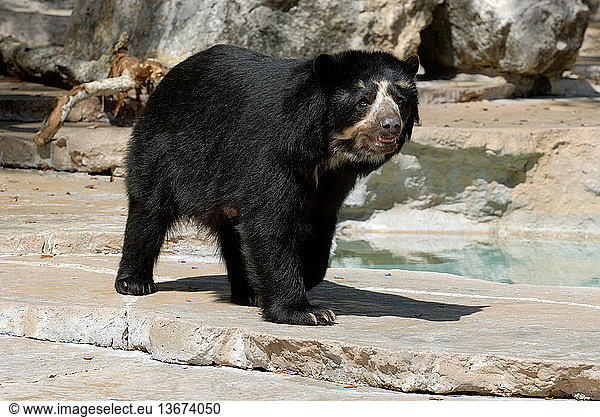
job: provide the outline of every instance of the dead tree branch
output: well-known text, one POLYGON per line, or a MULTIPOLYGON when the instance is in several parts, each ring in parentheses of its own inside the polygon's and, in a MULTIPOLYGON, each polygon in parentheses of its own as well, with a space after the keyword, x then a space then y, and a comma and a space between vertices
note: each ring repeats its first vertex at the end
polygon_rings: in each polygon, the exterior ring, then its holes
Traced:
POLYGON ((126 74, 119 77, 112 78, 81 84, 70 90, 68 94, 61 98, 56 105, 48 118, 42 123, 42 128, 34 137, 34 142, 40 146, 44 145, 53 137, 63 124, 73 107, 78 103, 92 96, 105 96, 114 94, 137 87, 137 83, 132 78, 128 71, 126 74))
POLYGON ((138 102, 140 102, 141 89, 145 89, 148 95, 167 72, 168 68, 154 61, 141 61, 134 57, 127 55, 127 43, 126 34, 123 34, 113 49, 113 53, 108 74, 109 78, 105 78, 100 80, 83 83, 72 88, 65 96, 60 99, 50 115, 44 122, 41 130, 34 136, 34 142, 41 147, 50 141, 63 124, 74 105, 91 96, 106 96, 117 95, 118 99, 114 114, 118 113, 125 100, 127 91, 135 89, 138 102))

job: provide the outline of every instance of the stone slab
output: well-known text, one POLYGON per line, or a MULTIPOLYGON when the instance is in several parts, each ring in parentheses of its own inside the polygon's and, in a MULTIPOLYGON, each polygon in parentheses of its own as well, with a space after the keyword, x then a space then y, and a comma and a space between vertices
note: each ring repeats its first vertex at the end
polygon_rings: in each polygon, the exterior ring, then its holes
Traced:
POLYGON ((515 85, 507 81, 502 77, 492 77, 480 74, 463 74, 461 73, 447 80, 443 79, 439 79, 423 81, 418 81, 417 86, 419 93, 419 102, 423 104, 455 103, 460 102, 467 102, 481 100, 491 100, 512 97, 517 89, 515 85))
POLYGON ((467 392, 496 395, 559 396, 600 399, 600 288, 568 288, 499 284, 442 274, 401 271, 330 269, 325 282, 309 293, 310 300, 329 305, 338 315, 337 325, 330 327, 310 327, 279 325, 262 321, 258 308, 237 306, 227 302, 228 286, 222 265, 198 262, 175 255, 163 256, 157 266, 158 293, 142 298, 116 295, 112 287, 119 257, 114 255, 59 255, 49 258, 38 255, 4 256, 0 257, 0 333, 46 340, 94 344, 99 346, 148 351, 154 359, 172 363, 205 365, 216 364, 241 368, 285 372, 346 384, 363 384, 408 392, 423 391, 438 393, 467 392))
POLYGON ((131 132, 131 128, 113 126, 106 124, 84 123, 65 124, 56 135, 54 140, 41 147, 36 145, 33 141, 33 135, 42 127, 40 123, 1 122, 0 127, 0 151, 3 166, 9 167, 51 169, 62 171, 100 173, 113 173, 117 175, 123 175, 123 159, 127 141, 131 132))
MULTIPOLYGON (((69 91, 63 89, 20 80, 12 77, 4 77, 0 75, 0 121, 41 122, 50 115, 59 98, 65 96, 69 91)), ((108 122, 111 116, 104 107, 102 99, 98 97, 92 97, 75 105, 67 117, 67 122, 108 122)), ((110 106, 114 108, 114 103, 110 106)))

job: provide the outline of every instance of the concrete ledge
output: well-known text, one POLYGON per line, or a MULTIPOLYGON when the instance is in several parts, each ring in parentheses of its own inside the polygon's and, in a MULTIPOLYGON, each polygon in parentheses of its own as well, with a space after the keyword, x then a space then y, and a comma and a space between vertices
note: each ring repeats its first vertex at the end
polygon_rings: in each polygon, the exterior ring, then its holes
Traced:
POLYGON ((308 294, 313 301, 329 305, 338 315, 338 324, 331 327, 311 327, 278 325, 262 321, 257 308, 236 306, 227 302, 228 285, 221 264, 196 264, 170 256, 163 257, 157 267, 158 293, 142 298, 119 296, 111 289, 118 257, 90 255, 43 258, 36 256, 0 256, 3 291, 0 301, 0 333, 45 340, 93 344, 106 347, 147 351, 153 358, 164 362, 200 365, 220 365, 290 373, 347 384, 363 384, 408 392, 423 391, 437 393, 465 392, 506 396, 512 395, 542 397, 546 396, 600 399, 599 331, 597 324, 600 320, 600 290, 499 284, 442 274, 393 271, 331 269, 326 281, 308 294))
POLYGON ((494 77, 478 74, 458 74, 451 79, 447 80, 417 81, 417 85, 419 93, 419 101, 424 104, 454 103, 459 102, 465 102, 477 100, 492 100, 502 98, 509 98, 513 96, 517 90, 517 86, 508 82, 501 76, 494 77))
POLYGON ((471 393, 516 396, 584 396, 593 399, 600 399, 600 365, 590 363, 541 361, 480 354, 476 355, 429 351, 392 350, 317 339, 283 338, 238 328, 198 327, 192 323, 157 319, 148 324, 152 357, 161 361, 202 365, 218 364, 243 368, 260 368, 272 371, 283 371, 334 382, 361 384, 406 392, 459 393, 471 393))

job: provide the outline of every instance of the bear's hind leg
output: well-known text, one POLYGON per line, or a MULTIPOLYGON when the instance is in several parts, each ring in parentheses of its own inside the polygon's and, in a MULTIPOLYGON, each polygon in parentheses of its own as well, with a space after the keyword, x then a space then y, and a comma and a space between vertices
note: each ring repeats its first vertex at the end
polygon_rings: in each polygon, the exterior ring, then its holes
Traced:
POLYGON ((173 222, 174 216, 166 212, 164 205, 157 205, 154 210, 145 202, 138 202, 130 197, 129 204, 129 209, 123 247, 123 251, 115 284, 115 288, 118 293, 125 295, 146 295, 156 292, 156 286, 153 280, 153 268, 160 251, 164 238, 168 229, 173 222))
POLYGON ((231 300, 234 304, 249 306, 257 306, 258 302, 254 291, 248 282, 244 257, 241 250, 241 241, 240 236, 233 226, 229 225, 222 225, 219 229, 217 233, 221 249, 221 253, 227 269, 227 273, 231 288, 231 300))

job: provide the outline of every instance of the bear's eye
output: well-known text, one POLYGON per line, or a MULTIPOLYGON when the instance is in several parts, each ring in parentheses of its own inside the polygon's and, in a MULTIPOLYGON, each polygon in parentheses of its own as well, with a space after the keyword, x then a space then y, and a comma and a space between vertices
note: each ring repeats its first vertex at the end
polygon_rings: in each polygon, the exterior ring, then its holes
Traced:
POLYGON ((394 97, 394 100, 398 106, 401 110, 404 110, 408 108, 408 101, 405 97, 401 96, 398 96, 394 97))
POLYGON ((403 105, 408 101, 406 97, 402 94, 399 92, 394 91, 392 94, 393 99, 399 107, 403 105))
POLYGON ((364 96, 358 101, 358 104, 357 104, 359 108, 364 108, 368 107, 371 103, 371 96, 368 94, 364 96))

